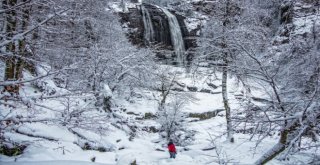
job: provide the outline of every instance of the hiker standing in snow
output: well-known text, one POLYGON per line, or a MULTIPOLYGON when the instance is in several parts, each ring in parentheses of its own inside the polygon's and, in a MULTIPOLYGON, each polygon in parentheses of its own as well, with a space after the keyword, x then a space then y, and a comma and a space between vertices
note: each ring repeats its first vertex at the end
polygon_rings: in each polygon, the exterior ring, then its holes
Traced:
POLYGON ((174 144, 173 143, 171 139, 168 144, 168 149, 170 154, 170 158, 174 158, 175 159, 177 152, 176 154, 176 149, 174 144))

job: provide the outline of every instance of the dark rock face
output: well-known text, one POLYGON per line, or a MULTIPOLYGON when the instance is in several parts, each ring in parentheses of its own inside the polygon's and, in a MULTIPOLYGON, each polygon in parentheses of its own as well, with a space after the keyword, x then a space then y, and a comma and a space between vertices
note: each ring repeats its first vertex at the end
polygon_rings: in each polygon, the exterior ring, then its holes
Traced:
MULTIPOLYGON (((170 30, 169 24, 166 17, 166 16, 162 11, 162 10, 154 6, 148 4, 144 4, 144 5, 149 12, 151 17, 155 34, 155 43, 153 44, 161 44, 164 46, 169 46, 169 47, 173 44, 171 43, 170 30)), ((142 17, 141 18, 142 20, 142 17)))
POLYGON ((287 2, 284 2, 282 6, 280 8, 280 13, 281 17, 280 22, 281 24, 285 24, 292 23, 293 15, 293 3, 289 1, 285 1, 287 2))
POLYGON ((191 113, 190 112, 189 117, 194 118, 199 118, 199 120, 206 120, 212 118, 216 116, 221 112, 225 110, 223 109, 217 109, 217 110, 201 113, 191 113))
MULTIPOLYGON (((152 44, 156 49, 167 50, 173 51, 171 39, 170 29, 167 17, 160 8, 149 4, 144 4, 145 8, 149 11, 153 26, 154 31, 155 39, 154 43, 152 44)), ((129 39, 134 45, 143 46, 147 46, 144 42, 144 31, 143 16, 139 6, 136 8, 130 8, 128 13, 119 13, 121 18, 121 22, 124 26, 126 24, 128 29, 128 33, 127 35, 129 39)), ((193 30, 192 32, 189 32, 184 22, 185 17, 174 12, 175 11, 169 11, 177 17, 182 33, 184 40, 185 48, 186 50, 197 47, 195 38, 196 36, 197 30, 193 30)), ((158 52, 158 58, 166 58, 166 56, 158 52)), ((187 55, 187 59, 192 59, 191 55, 187 55)))
POLYGON ((197 47, 196 40, 194 38, 198 35, 196 35, 198 30, 200 30, 200 26, 199 29, 193 30, 189 32, 186 25, 184 21, 187 18, 183 17, 185 16, 179 15, 173 12, 176 16, 178 20, 184 40, 186 50, 190 49, 188 48, 193 48, 197 47))
POLYGON ((197 1, 192 3, 193 6, 195 11, 199 11, 205 13, 209 15, 213 15, 215 11, 211 9, 214 9, 215 8, 215 4, 213 2, 209 1, 197 1))
MULTIPOLYGON (((155 40, 153 44, 161 47, 165 47, 170 50, 172 43, 171 45, 170 30, 169 25, 165 15, 164 14, 161 9, 155 7, 151 5, 145 4, 145 8, 149 11, 153 26, 154 30, 155 40)), ((135 45, 142 46, 147 46, 144 42, 144 29, 143 18, 142 13, 140 9, 140 5, 136 8, 131 8, 128 13, 120 13, 121 21, 121 23, 126 24, 128 24, 129 31, 128 32, 128 37, 131 42, 135 45)))
POLYGON ((129 39, 130 42, 135 45, 142 46, 144 43, 144 30, 143 24, 142 15, 140 11, 136 9, 129 9, 129 13, 119 13, 121 20, 120 20, 122 24, 126 24, 128 27, 128 31, 127 35, 129 39))

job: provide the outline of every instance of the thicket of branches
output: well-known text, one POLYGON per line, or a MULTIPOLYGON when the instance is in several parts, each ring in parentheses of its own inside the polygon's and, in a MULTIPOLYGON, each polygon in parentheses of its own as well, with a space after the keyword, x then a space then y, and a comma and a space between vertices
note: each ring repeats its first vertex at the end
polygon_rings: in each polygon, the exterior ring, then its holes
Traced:
POLYGON ((18 128, 21 124, 31 122, 50 123, 68 127, 70 131, 76 133, 72 128, 80 128, 102 133, 107 127, 106 123, 110 117, 114 104, 112 99, 114 95, 124 97, 131 94, 131 90, 135 87, 145 86, 152 69, 152 56, 150 51, 136 48, 129 43, 115 13, 108 9, 109 0, 69 0, 65 1, 35 0, 1 0, 0 8, 0 59, 5 68, 4 75, 1 75, 0 88, 0 99, 1 145, 11 141, 3 137, 5 131, 14 130, 19 134, 18 128), (54 113, 56 117, 52 118, 41 118, 40 114, 45 112, 44 110, 54 113), (40 92, 32 94, 25 91, 32 88, 40 92), (45 104, 53 102, 62 107, 53 107, 45 104), (30 117, 30 113, 35 114, 30 117))
MULTIPOLYGON (((109 0, 0 0, 0 64, 6 66, 0 84, 0 136, 1 144, 11 142, 3 136, 5 130, 11 130, 23 134, 18 128, 23 123, 32 122, 52 123, 68 127, 73 133, 77 134, 76 128, 94 129, 101 133, 106 127, 103 121, 109 119, 113 104, 113 94, 125 96, 130 94, 135 87, 150 86, 147 81, 151 79, 152 61, 151 51, 135 48, 128 42, 116 16, 107 8, 109 0), (55 112, 55 118, 32 118, 44 109, 55 112), (52 98, 64 107, 56 110, 41 103, 52 101, 52 98), (27 96, 23 86, 32 86, 42 93, 27 96), (94 126, 88 121, 94 121, 94 126), (14 112, 19 108, 19 113, 14 112)), ((279 142, 261 157, 255 164, 264 164, 282 154, 282 158, 286 158, 289 154, 312 148, 319 148, 320 120, 320 56, 319 52, 320 16, 319 1, 287 0, 281 2, 274 0, 261 1, 243 0, 224 0, 220 1, 212 1, 212 11, 199 43, 199 55, 195 65, 210 67, 223 73, 222 82, 222 94, 226 113, 228 141, 233 141, 233 134, 236 129, 235 125, 250 127, 252 136, 258 136, 260 141, 273 134, 279 134, 279 142), (245 88, 247 93, 243 110, 234 110, 230 108, 228 100, 227 79, 229 75, 235 76, 245 88), (264 104, 256 106, 250 94, 251 91, 262 91, 264 104)), ((159 102, 159 119, 166 138, 174 138, 170 134, 179 132, 185 116, 180 111, 186 97, 170 102, 165 99, 170 93, 174 77, 166 76, 159 79, 163 99, 159 102)), ((163 6, 171 1, 149 1, 163 6)))
MULTIPOLYGON (((319 147, 319 123, 320 119, 319 102, 320 62, 319 45, 319 3, 315 1, 306 2, 302 1, 284 1, 280 3, 275 1, 269 1, 263 3, 248 1, 239 1, 227 0, 214 3, 214 9, 199 45, 202 45, 200 57, 196 64, 210 66, 223 72, 224 80, 229 72, 236 77, 246 87, 247 97, 247 107, 245 111, 231 110, 232 117, 228 116, 228 106, 226 106, 228 126, 228 136, 231 137, 233 131, 237 129, 232 122, 252 128, 252 136, 258 135, 260 141, 277 132, 279 136, 279 142, 261 157, 255 164, 264 164, 282 153, 284 159, 291 153, 303 150, 305 148, 319 147), (264 106, 254 105, 250 94, 251 90, 264 92, 264 106), (300 9, 309 5, 311 9, 307 11, 300 9), (304 29, 308 26, 313 28, 304 29)), ((226 83, 225 79, 222 84, 226 83)))

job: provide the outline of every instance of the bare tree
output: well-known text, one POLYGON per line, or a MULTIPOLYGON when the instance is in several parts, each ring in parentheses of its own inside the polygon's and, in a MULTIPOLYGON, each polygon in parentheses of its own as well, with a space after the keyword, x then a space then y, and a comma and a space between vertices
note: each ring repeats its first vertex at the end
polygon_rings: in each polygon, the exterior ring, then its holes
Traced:
POLYGON ((1 5, 0 15, 12 14, 0 19, 7 21, 12 21, 13 25, 17 20, 17 27, 13 26, 7 27, 8 24, 1 24, 3 29, 9 28, 10 32, 5 31, 0 33, 1 60, 14 59, 21 59, 23 63, 31 60, 34 70, 34 74, 27 71, 27 67, 19 64, 19 75, 26 74, 28 78, 19 77, 13 80, 8 80, 13 66, 8 60, 8 78, 0 82, 0 87, 21 85, 21 89, 34 89, 35 93, 31 96, 21 91, 19 97, 11 97, 6 90, 0 93, 0 105, 1 109, 0 116, 1 124, 1 140, 10 140, 2 136, 4 132, 8 131, 12 128, 16 128, 15 124, 23 125, 29 122, 49 123, 70 128, 69 132, 80 135, 73 128, 77 126, 87 130, 94 129, 101 132, 105 132, 112 116, 113 105, 112 94, 126 97, 134 87, 148 86, 148 81, 152 67, 152 51, 136 48, 129 43, 116 15, 105 9, 109 1, 100 0, 80 1, 69 0, 65 1, 60 0, 54 1, 41 0, 23 1, 13 1, 5 0, 1 5), (51 112, 58 116, 54 118, 47 118, 35 119, 40 112, 51 112), (45 104, 54 100, 66 108, 62 111, 57 107, 52 107, 45 104), (36 112, 34 118, 28 118, 24 111, 36 112), (19 19, 10 17, 19 15, 19 19), (3 6, 10 2, 9 6, 3 6), (31 58, 28 53, 32 54, 31 58))
MULTIPOLYGON (((295 5, 301 5, 300 2, 285 1, 282 7, 290 9, 281 13, 281 17, 292 19, 283 21, 276 35, 273 40, 271 44, 265 44, 269 37, 263 33, 259 32, 261 29, 253 29, 247 36, 253 35, 248 38, 234 38, 235 44, 238 49, 242 50, 239 54, 243 60, 238 60, 237 68, 241 66, 242 71, 239 75, 243 79, 246 86, 262 90, 265 94, 264 106, 257 106, 246 109, 246 113, 251 117, 248 118, 254 129, 253 135, 259 135, 261 141, 271 134, 279 132, 279 141, 259 159, 254 164, 265 164, 280 155, 284 158, 304 147, 303 145, 313 148, 318 146, 313 144, 318 141, 319 131, 319 127, 315 125, 319 120, 320 113, 316 110, 319 109, 319 54, 316 44, 320 42, 312 37, 313 33, 308 32, 302 36, 298 31, 303 27, 294 21, 301 21, 301 17, 294 17, 295 12, 293 9, 295 5), (310 142, 307 144, 303 144, 304 139, 310 142), (256 45, 266 45, 260 48, 256 45), (291 24, 295 24, 295 28, 293 29, 291 24), (266 37, 266 42, 262 39, 266 37), (291 31, 291 33, 286 32, 291 31)), ((309 20, 305 22, 312 27, 312 21, 319 21, 317 17, 307 16, 303 20, 309 20)), ((307 5, 315 2, 306 2, 302 5, 307 5)), ((317 30, 317 27, 312 28, 317 30)))
POLYGON ((240 20, 241 1, 225 0, 214 3, 215 9, 213 10, 214 14, 210 18, 210 20, 207 25, 202 38, 199 44, 203 45, 200 51, 203 54, 199 60, 205 62, 210 66, 217 67, 221 70, 222 74, 222 95, 224 107, 226 112, 227 130, 227 134, 229 142, 234 142, 233 133, 233 129, 231 117, 231 111, 229 103, 228 94, 227 84, 228 74, 231 70, 230 63, 232 63, 232 59, 236 56, 237 52, 233 45, 233 38, 238 24, 240 20))
POLYGON ((173 140, 179 145, 184 145, 190 143, 193 139, 193 132, 187 129, 186 125, 187 125, 186 119, 187 115, 183 110, 189 102, 193 101, 194 99, 192 95, 181 91, 180 92, 175 90, 179 83, 179 74, 175 71, 170 71, 169 66, 164 68, 160 68, 155 74, 154 81, 154 88, 161 94, 158 98, 158 110, 156 115, 157 119, 161 126, 160 131, 161 136, 168 141, 173 140))

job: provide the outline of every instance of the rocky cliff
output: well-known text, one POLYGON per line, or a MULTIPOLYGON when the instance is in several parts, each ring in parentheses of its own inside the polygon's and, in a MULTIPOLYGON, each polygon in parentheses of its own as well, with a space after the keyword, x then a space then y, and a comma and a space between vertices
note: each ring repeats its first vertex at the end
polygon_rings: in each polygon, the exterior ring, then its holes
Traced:
MULTIPOLYGON (((154 30, 155 41, 152 43, 152 47, 160 52, 164 50, 168 50, 173 51, 172 43, 170 35, 170 29, 167 17, 162 10, 162 9, 156 6, 148 4, 143 4, 148 11, 149 11, 153 26, 154 30)), ((141 10, 141 5, 137 5, 136 7, 128 8, 128 12, 123 12, 119 13, 121 18, 121 22, 128 30, 127 35, 129 39, 134 45, 143 46, 147 46, 144 41, 144 31, 143 16, 141 10)), ((186 17, 177 13, 174 11, 170 11, 175 15, 178 20, 181 30, 183 37, 185 48, 187 51, 191 49, 196 47, 196 38, 199 33, 200 27, 191 30, 187 28, 185 21, 186 17)), ((158 53, 158 57, 163 58, 170 58, 166 54, 158 53)), ((187 57, 188 61, 192 59, 192 54, 188 53, 187 57)))

